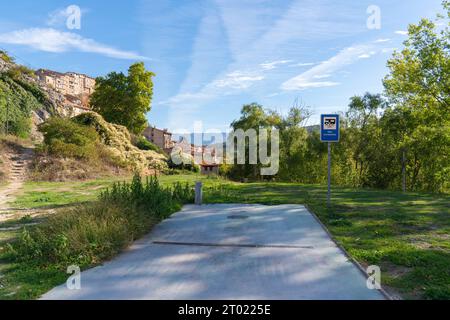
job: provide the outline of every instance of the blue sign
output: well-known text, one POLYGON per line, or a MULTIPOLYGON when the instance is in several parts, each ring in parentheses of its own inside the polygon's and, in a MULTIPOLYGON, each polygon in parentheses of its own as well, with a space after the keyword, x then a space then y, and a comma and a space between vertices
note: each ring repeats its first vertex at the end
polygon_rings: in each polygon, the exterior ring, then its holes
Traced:
POLYGON ((340 128, 339 115, 333 114, 335 115, 321 115, 321 141, 324 142, 339 142, 340 136, 340 128))

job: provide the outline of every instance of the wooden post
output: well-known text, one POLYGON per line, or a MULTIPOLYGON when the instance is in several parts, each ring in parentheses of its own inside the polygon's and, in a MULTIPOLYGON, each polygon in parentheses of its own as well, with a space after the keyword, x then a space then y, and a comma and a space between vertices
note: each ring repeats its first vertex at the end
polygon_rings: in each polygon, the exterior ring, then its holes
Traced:
POLYGON ((202 182, 196 182, 195 187, 195 204, 198 205, 202 205, 202 182))
POLYGON ((405 192, 406 192, 406 153, 405 149, 403 149, 402 158, 402 191, 405 192))

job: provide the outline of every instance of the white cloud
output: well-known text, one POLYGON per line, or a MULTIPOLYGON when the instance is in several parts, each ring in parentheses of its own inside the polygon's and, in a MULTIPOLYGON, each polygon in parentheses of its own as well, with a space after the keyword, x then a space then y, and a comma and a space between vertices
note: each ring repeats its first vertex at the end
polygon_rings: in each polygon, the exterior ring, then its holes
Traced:
POLYGON ((329 78, 333 75, 329 74, 325 74, 321 75, 315 75, 314 78, 317 79, 322 79, 329 78))
POLYGON ((100 54, 106 56, 114 58, 132 60, 148 60, 148 58, 141 56, 134 52, 128 51, 124 51, 99 43, 94 40, 86 38, 71 32, 64 32, 51 28, 29 28, 31 29, 26 29, 0 34, 0 43, 23 45, 30 47, 37 50, 56 53, 60 53, 72 51, 76 51, 100 54))
POLYGON ((276 61, 260 64, 260 67, 264 70, 271 70, 276 69, 279 65, 283 65, 292 62, 291 60, 279 60, 277 61, 276 61))
POLYGON ((313 63, 311 62, 309 63, 299 63, 288 65, 291 67, 299 67, 312 66, 316 64, 317 63, 313 63))
POLYGON ((197 103, 202 102, 211 98, 211 95, 208 94, 203 92, 199 92, 197 93, 187 93, 179 94, 170 98, 170 99, 159 102, 158 105, 171 105, 183 103, 187 102, 192 103, 197 103))
POLYGON ((266 95, 266 98, 271 98, 279 96, 283 93, 280 92, 276 92, 271 94, 266 95))
POLYGON ((382 53, 391 53, 399 49, 397 48, 383 48, 382 51, 382 53))
POLYGON ((408 31, 398 30, 399 31, 395 31, 395 34, 401 35, 405 36, 408 35, 408 31))
POLYGON ((310 81, 306 79, 298 78, 295 83, 291 85, 287 84, 283 84, 282 89, 287 91, 298 90, 303 90, 307 89, 316 88, 331 87, 340 85, 340 83, 338 82, 326 81, 310 81))
POLYGON ((329 78, 335 72, 350 64, 354 63, 358 59, 367 58, 377 53, 373 45, 364 44, 351 47, 342 50, 336 55, 328 60, 323 62, 318 65, 299 75, 288 80, 281 85, 281 89, 286 91, 303 90, 311 88, 329 87, 338 85, 341 83, 330 81, 316 81, 319 79, 329 78))
POLYGON ((220 88, 242 89, 246 89, 252 86, 254 82, 261 81, 265 79, 265 77, 261 75, 243 72, 239 71, 235 71, 226 75, 225 78, 214 81, 213 85, 220 88))
POLYGON ((377 43, 384 43, 389 42, 392 40, 388 38, 380 38, 382 39, 378 39, 374 42, 377 43))

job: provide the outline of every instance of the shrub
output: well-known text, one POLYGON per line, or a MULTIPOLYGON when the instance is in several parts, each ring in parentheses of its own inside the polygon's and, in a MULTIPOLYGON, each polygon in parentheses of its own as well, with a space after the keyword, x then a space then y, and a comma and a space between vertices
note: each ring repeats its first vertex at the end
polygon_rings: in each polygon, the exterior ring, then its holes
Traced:
POLYGON ((32 122, 31 118, 27 117, 23 115, 17 115, 16 119, 13 120, 15 121, 8 121, 9 125, 9 133, 21 138, 25 139, 29 137, 30 131, 31 133, 32 122))
POLYGON ((3 131, 6 127, 6 123, 8 123, 9 133, 22 137, 25 137, 29 135, 31 130, 31 112, 34 110, 43 109, 48 110, 50 108, 42 104, 46 99, 45 94, 33 85, 26 85, 26 82, 13 79, 4 73, 0 73, 0 125, 3 131))
POLYGON ((27 67, 22 65, 15 65, 15 66, 11 68, 7 71, 7 75, 11 78, 15 80, 21 80, 24 76, 28 76, 34 78, 36 77, 35 72, 27 67))
POLYGON ((133 145, 134 145, 141 150, 149 150, 154 151, 159 153, 164 154, 164 152, 160 147, 149 141, 144 137, 138 137, 133 135, 132 137, 132 141, 133 145))
POLYGON ((153 151, 148 151, 140 150, 132 144, 130 132, 125 127, 109 123, 104 120, 100 115, 93 112, 88 112, 71 119, 75 122, 79 124, 95 128, 100 137, 101 142, 111 151, 123 162, 126 162, 133 171, 145 172, 149 170, 162 171, 167 167, 166 160, 166 156, 153 151))
POLYGON ((68 119, 54 117, 39 126, 39 130, 44 136, 44 147, 50 154, 65 157, 84 159, 87 159, 96 155, 96 149, 99 138, 97 133, 94 128, 78 124, 68 119))
POLYGON ((200 166, 195 163, 195 160, 193 156, 189 154, 182 152, 182 150, 174 149, 171 154, 168 164, 169 169, 174 170, 190 171, 192 172, 199 173, 200 171, 200 166))
POLYGON ((0 50, 0 59, 1 59, 6 62, 9 63, 13 63, 15 59, 10 56, 4 51, 0 50))
POLYGON ((155 177, 142 182, 140 175, 136 175, 131 183, 117 183, 110 189, 102 193, 98 202, 63 211, 50 217, 41 225, 24 230, 18 241, 9 245, 7 250, 10 259, 17 262, 22 262, 40 267, 46 267, 54 265, 64 268, 69 264, 75 264, 85 267, 95 264, 112 257, 132 242, 145 234, 156 223, 162 219, 179 210, 182 204, 193 201, 193 192, 191 188, 177 184, 170 188, 163 188, 155 177))
POLYGON ((37 154, 32 164, 30 176, 33 181, 64 181, 76 179, 81 179, 96 178, 107 175, 118 174, 129 172, 127 168, 128 164, 116 154, 102 143, 97 132, 94 127, 80 124, 69 119, 55 117, 40 125, 39 129, 44 135, 44 144, 36 148, 37 154))

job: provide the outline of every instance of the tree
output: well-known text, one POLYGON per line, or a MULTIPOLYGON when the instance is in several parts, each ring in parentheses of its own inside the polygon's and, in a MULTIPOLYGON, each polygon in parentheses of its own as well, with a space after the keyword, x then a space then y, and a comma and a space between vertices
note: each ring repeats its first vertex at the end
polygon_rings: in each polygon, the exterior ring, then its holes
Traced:
POLYGON ((424 189, 438 191, 447 188, 450 177, 450 143, 449 139, 450 123, 450 0, 444 0, 443 5, 447 15, 439 15, 436 23, 428 19, 422 19, 418 25, 410 25, 408 29, 409 35, 404 44, 405 48, 400 52, 396 52, 388 64, 391 73, 384 79, 385 92, 393 108, 386 113, 385 129, 396 135, 398 142, 397 147, 403 154, 403 170, 407 172, 409 188, 413 190, 424 189), (438 24, 444 24, 445 28, 439 31, 438 24))
POLYGON ((450 19, 450 1, 443 1, 444 8, 447 10, 447 19, 442 16, 438 16, 439 23, 443 23, 448 26, 441 31, 437 31, 437 27, 436 23, 427 19, 422 19, 418 25, 410 25, 408 29, 409 37, 404 43, 405 47, 401 52, 395 52, 393 58, 387 63, 391 73, 384 79, 384 84, 388 97, 395 103, 417 109, 420 111, 426 111, 427 118, 434 118, 437 112, 448 112, 450 109, 450 31, 449 27, 450 19))
POLYGON ((304 122, 310 117, 311 113, 309 107, 296 104, 289 110, 288 116, 282 117, 280 115, 280 120, 277 126, 280 132, 280 161, 279 178, 288 181, 296 181, 304 179, 306 170, 304 165, 308 163, 305 160, 305 154, 307 150, 307 131, 303 126, 304 122))
POLYGON ((156 74, 146 70, 143 62, 132 64, 128 71, 128 76, 121 73, 112 72, 105 77, 100 77, 96 79, 96 87, 95 91, 92 95, 90 102, 92 109, 102 115, 106 121, 126 126, 133 134, 141 134, 148 124, 146 119, 146 115, 151 109, 151 104, 153 93, 153 83, 152 79, 156 74))
POLYGON ((359 186, 363 185, 367 185, 371 186, 383 184, 379 181, 375 182, 376 175, 370 173, 373 169, 370 167, 378 167, 375 165, 381 146, 378 144, 379 140, 379 112, 385 108, 386 103, 380 94, 375 94, 367 93, 363 96, 355 96, 350 99, 349 109, 346 115, 349 127, 347 138, 353 142, 349 145, 355 166, 356 176, 355 184, 359 186))
MULTIPOLYGON (((258 135, 260 129, 268 129, 269 131, 278 124, 280 123, 280 117, 276 112, 268 110, 264 110, 263 106, 256 103, 252 103, 243 106, 241 110, 241 117, 237 120, 232 122, 231 126, 234 131, 241 129, 244 131, 254 129, 258 135)), ((234 177, 256 179, 260 177, 259 173, 260 173, 261 164, 254 165, 249 163, 249 143, 246 138, 245 145, 245 165, 234 165, 230 171, 230 176, 234 177)))

